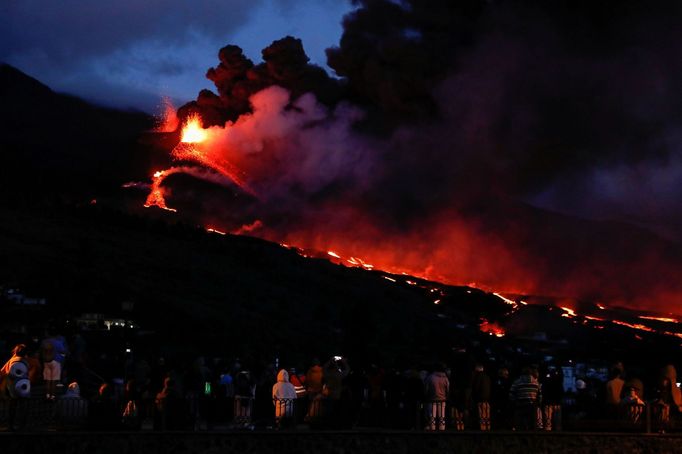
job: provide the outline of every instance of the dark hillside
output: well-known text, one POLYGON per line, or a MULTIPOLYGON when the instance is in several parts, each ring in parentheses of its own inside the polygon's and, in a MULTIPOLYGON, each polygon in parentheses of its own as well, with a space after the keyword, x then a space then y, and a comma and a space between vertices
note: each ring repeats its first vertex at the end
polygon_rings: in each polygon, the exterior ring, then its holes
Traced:
POLYGON ((137 142, 141 133, 153 127, 153 120, 149 115, 138 112, 126 112, 95 106, 71 96, 56 93, 41 83, 9 65, 0 64, 0 160, 0 192, 5 200, 29 202, 38 198, 59 196, 79 200, 118 188, 126 178, 143 177, 148 174, 149 163, 144 150, 137 142))

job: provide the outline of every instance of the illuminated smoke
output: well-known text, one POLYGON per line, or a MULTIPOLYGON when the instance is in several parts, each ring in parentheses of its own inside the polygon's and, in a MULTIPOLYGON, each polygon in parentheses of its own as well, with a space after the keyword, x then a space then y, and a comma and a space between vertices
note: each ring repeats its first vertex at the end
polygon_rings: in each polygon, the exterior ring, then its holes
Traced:
MULTIPOLYGON (((568 181, 562 194, 590 199, 601 187, 576 192, 572 183, 604 174, 598 181, 611 181, 633 165, 656 169, 650 162, 677 162, 680 142, 660 140, 678 126, 682 65, 679 57, 680 29, 667 20, 653 31, 646 25, 661 16, 661 8, 628 3, 627 9, 603 6, 524 6, 514 2, 396 2, 375 0, 356 2, 362 7, 344 19, 345 31, 338 48, 328 50, 329 64, 344 80, 336 82, 308 63, 300 41, 288 37, 264 49, 264 63, 254 64, 235 45, 220 49, 220 64, 206 74, 216 85, 217 94, 206 90, 178 111, 181 119, 198 111, 207 130, 206 142, 176 148, 175 158, 196 162, 229 177, 258 202, 245 208, 242 222, 224 227, 231 232, 257 218, 263 223, 257 235, 296 246, 361 258, 378 268, 502 291, 594 298, 612 303, 675 308, 682 296, 682 253, 677 245, 625 224, 579 220, 556 212, 579 212, 559 197, 540 197, 560 182, 568 181), (609 31, 598 25, 608 16, 609 31), (533 208, 528 201, 548 209, 533 208)), ((668 192, 661 190, 658 205, 666 205, 668 192)), ((211 211, 213 221, 222 208, 217 202, 211 211)), ((629 193, 613 185, 615 197, 629 193)))

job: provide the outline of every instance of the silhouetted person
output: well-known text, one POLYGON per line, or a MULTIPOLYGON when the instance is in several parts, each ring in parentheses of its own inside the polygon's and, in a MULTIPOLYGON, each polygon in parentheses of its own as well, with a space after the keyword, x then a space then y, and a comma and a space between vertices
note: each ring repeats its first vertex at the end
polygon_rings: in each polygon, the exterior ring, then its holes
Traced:
POLYGON ((113 395, 112 387, 107 382, 100 386, 97 397, 91 402, 89 410, 89 419, 91 428, 95 430, 119 430, 121 427, 121 415, 119 407, 113 395))
POLYGON ((9 397, 9 426, 10 430, 21 429, 25 427, 28 415, 26 405, 20 405, 19 400, 29 397, 31 388, 29 378, 29 366, 26 360, 27 348, 25 344, 18 344, 13 348, 11 357, 3 366, 0 370, 0 387, 2 392, 0 398, 9 397))
POLYGON ((671 416, 676 417, 680 413, 682 397, 680 391, 675 382, 677 378, 676 374, 676 370, 673 365, 669 365, 662 369, 654 389, 655 395, 655 400, 651 403, 653 420, 659 427, 659 431, 663 432, 669 428, 671 416))
POLYGON ((562 402, 564 393, 563 382, 563 374, 560 368, 550 366, 542 381, 542 404, 543 426, 545 431, 561 430, 562 426, 562 402))
POLYGON ((480 430, 485 431, 490 430, 490 417, 491 383, 490 378, 485 372, 483 364, 476 364, 470 380, 470 408, 477 417, 477 423, 480 430))
POLYGON ((156 395, 155 428, 159 430, 181 430, 187 428, 189 417, 189 409, 184 399, 177 388, 175 380, 169 377, 164 380, 164 388, 156 395))
POLYGON ((142 423, 142 418, 143 414, 140 396, 137 387, 136 380, 132 379, 125 382, 124 399, 125 404, 122 415, 122 422, 124 427, 129 430, 140 430, 142 423))
POLYGON ((408 416, 407 428, 412 429, 421 429, 421 416, 419 413, 420 406, 424 399, 424 383, 419 374, 419 371, 414 367, 405 372, 406 379, 405 403, 407 418, 408 416))
POLYGON ((89 404, 87 400, 81 397, 80 392, 80 385, 76 382, 72 382, 68 386, 64 395, 60 397, 57 403, 57 418, 59 423, 62 428, 80 428, 84 427, 89 415, 89 404))
POLYGON ((507 430, 511 428, 511 415, 509 397, 509 393, 512 382, 509 376, 509 371, 505 366, 498 369, 497 376, 492 384, 491 395, 492 427, 495 429, 503 429, 507 430))
POLYGON ((427 416, 427 429, 432 431, 437 430, 441 431, 445 430, 446 410, 446 405, 450 392, 450 383, 445 371, 445 367, 441 364, 435 365, 432 373, 426 378, 425 385, 425 393, 427 416))
POLYGON ((623 369, 619 364, 612 367, 609 374, 609 379, 605 385, 606 391, 606 417, 612 419, 617 419, 620 409, 620 403, 623 393, 623 389, 625 382, 623 378, 623 369))
POLYGON ((523 368, 521 376, 512 384, 509 395, 510 401, 514 404, 515 422, 516 429, 521 430, 533 430, 537 429, 538 415, 538 408, 542 399, 541 388, 537 379, 533 374, 533 370, 529 367, 523 368))

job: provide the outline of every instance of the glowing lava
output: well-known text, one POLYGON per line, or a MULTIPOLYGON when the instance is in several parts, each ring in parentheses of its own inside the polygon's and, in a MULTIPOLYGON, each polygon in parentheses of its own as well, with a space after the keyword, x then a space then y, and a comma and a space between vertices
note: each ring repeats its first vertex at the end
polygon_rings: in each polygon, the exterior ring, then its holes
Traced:
POLYGON ((144 206, 147 207, 155 206, 168 211, 176 212, 176 210, 167 206, 165 200, 161 184, 166 177, 174 173, 174 168, 171 169, 154 172, 150 192, 145 202, 144 206))
MULTIPOLYGON (((248 185, 234 166, 222 158, 215 158, 211 152, 211 147, 209 130, 203 129, 199 114, 193 114, 185 121, 181 134, 181 142, 172 150, 171 155, 175 160, 193 161, 216 172, 225 177, 241 188, 245 192, 256 197, 256 193, 248 185)), ((168 176, 179 172, 194 174, 187 166, 182 167, 173 167, 169 169, 155 172, 152 178, 151 190, 144 205, 145 207, 156 206, 166 210, 175 212, 176 210, 167 206, 161 185, 168 176)))
POLYGON ((207 139, 207 135, 206 130, 204 130, 201 124, 201 119, 198 114, 193 114, 189 116, 183 128, 181 136, 181 142, 186 143, 199 143, 203 142, 207 139))

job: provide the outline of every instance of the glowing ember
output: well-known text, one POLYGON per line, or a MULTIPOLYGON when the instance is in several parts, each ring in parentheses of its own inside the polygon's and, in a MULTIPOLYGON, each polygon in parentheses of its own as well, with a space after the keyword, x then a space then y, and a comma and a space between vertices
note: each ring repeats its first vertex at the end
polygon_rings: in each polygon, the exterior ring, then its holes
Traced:
POLYGON ((233 165, 226 161, 221 159, 213 159, 194 143, 189 143, 181 142, 172 150, 172 155, 175 159, 180 160, 194 161, 215 171, 225 176, 231 180, 244 191, 256 198, 256 194, 239 175, 239 171, 233 165))
POLYGON ((338 259, 341 259, 341 256, 340 256, 336 253, 333 251, 327 251, 327 254, 332 257, 334 257, 338 259))
POLYGON ((440 303, 441 301, 442 300, 438 299, 434 301, 434 305, 435 303, 436 305, 440 303))
POLYGON ((396 280, 387 276, 382 276, 383 278, 387 280, 396 283, 394 282, 398 282, 396 280))
POLYGON ((208 227, 210 228, 206 228, 206 231, 211 233, 215 233, 221 235, 227 235, 227 233, 213 228, 208 227))
POLYGON ((172 132, 176 130, 178 126, 179 122, 177 115, 176 110, 171 101, 169 97, 163 97, 162 102, 162 111, 158 127, 156 129, 157 132, 172 132))
POLYGON ((607 308, 604 305, 600 304, 596 304, 596 307, 600 309, 600 310, 604 310, 607 308))
POLYGON ((505 336, 505 330, 497 324, 489 321, 485 319, 481 319, 483 320, 479 326, 480 331, 497 337, 501 337, 505 336))

